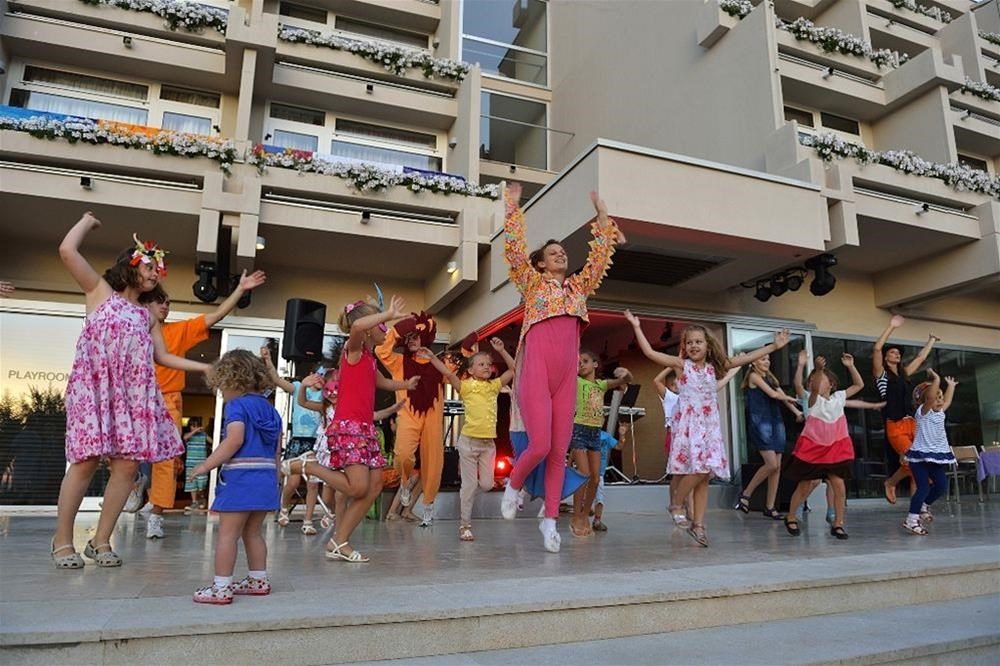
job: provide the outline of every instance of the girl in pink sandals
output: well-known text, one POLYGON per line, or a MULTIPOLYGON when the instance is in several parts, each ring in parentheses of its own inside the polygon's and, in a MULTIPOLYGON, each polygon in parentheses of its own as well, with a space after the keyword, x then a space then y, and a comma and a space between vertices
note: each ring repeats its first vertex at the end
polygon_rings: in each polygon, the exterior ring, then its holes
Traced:
POLYGON ((109 461, 110 474, 95 535, 86 545, 83 553, 102 567, 119 567, 123 560, 113 551, 109 540, 132 486, 139 463, 166 460, 182 455, 184 446, 168 412, 156 380, 154 363, 190 372, 205 372, 210 366, 167 353, 158 324, 138 301, 140 294, 153 290, 165 272, 164 251, 151 242, 139 242, 119 254, 116 263, 100 276, 79 251, 86 236, 102 224, 89 210, 69 231, 58 248, 61 260, 85 294, 86 314, 66 392, 65 403, 67 418, 65 449, 69 465, 60 488, 56 531, 51 546, 51 557, 57 569, 81 569, 85 564, 73 545, 73 527, 81 502, 102 458, 109 461))

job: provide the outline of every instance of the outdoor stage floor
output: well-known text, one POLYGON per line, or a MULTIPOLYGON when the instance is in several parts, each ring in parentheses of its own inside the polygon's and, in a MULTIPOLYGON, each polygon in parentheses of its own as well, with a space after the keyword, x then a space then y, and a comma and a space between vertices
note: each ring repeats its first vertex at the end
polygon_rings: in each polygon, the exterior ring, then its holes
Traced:
MULTIPOLYGON (((301 535, 297 521, 282 529, 269 519, 264 527, 269 550, 268 568, 274 591, 269 599, 237 599, 237 606, 266 606, 296 593, 312 599, 328 591, 331 603, 347 589, 377 598, 382 590, 403 586, 424 586, 509 580, 512 587, 522 586, 532 577, 571 577, 587 574, 633 574, 640 579, 645 570, 682 570, 695 567, 786 561, 854 555, 872 555, 1000 544, 1000 501, 979 502, 965 498, 959 513, 940 501, 929 537, 907 535, 899 525, 907 513, 902 499, 896 506, 870 501, 852 503, 847 517, 848 542, 831 538, 821 509, 808 513, 801 538, 790 537, 780 522, 727 510, 710 511, 706 519, 711 548, 699 548, 682 530, 674 529, 665 514, 610 513, 605 516, 609 531, 589 538, 572 538, 565 518, 561 518, 562 553, 545 553, 535 519, 481 520, 474 522, 475 543, 462 543, 457 538, 458 521, 438 521, 427 529, 407 522, 363 522, 351 543, 372 559, 367 565, 328 561, 323 558, 324 533, 311 537, 301 535)), ((184 598, 212 580, 215 518, 203 516, 168 515, 164 523, 165 539, 146 540, 143 519, 124 514, 112 543, 126 563, 120 569, 101 569, 90 562, 83 571, 56 571, 48 555, 55 515, 0 515, 0 611, 9 629, 55 601, 72 605, 106 599, 184 598)), ((96 523, 96 514, 83 513, 78 520, 75 544, 81 552, 96 523)), ((236 568, 236 579, 246 574, 246 562, 241 551, 236 568)))

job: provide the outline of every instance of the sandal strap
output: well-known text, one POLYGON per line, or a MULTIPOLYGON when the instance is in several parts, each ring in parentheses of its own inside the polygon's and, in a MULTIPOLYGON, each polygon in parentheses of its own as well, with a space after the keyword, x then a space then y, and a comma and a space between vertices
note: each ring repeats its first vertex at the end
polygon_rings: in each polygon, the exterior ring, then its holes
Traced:
MULTIPOLYGON (((54 555, 60 551, 69 549, 74 551, 75 555, 75 546, 71 543, 56 547, 54 545, 51 552, 54 555)), ((65 557, 67 556, 62 556, 65 557)))

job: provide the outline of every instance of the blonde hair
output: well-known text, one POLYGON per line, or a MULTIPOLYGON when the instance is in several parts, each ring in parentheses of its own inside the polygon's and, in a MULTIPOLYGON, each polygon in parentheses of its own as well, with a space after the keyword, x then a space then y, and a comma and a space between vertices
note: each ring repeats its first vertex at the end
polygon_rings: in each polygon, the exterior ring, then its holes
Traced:
POLYGON ((699 331, 703 333, 706 341, 706 361, 713 366, 716 376, 720 377, 725 374, 729 362, 729 358, 724 352, 722 346, 714 336, 710 334, 706 327, 696 324, 692 324, 685 327, 680 337, 680 354, 681 358, 687 358, 685 349, 688 333, 692 331, 699 331))
POLYGON ((381 312, 378 306, 369 299, 363 301, 359 301, 349 305, 344 308, 339 317, 338 324, 341 330, 345 334, 349 334, 352 324, 359 319, 363 317, 381 312))
POLYGON ((249 393, 259 393, 273 386, 266 366, 262 360, 247 350, 238 349, 227 352, 213 364, 209 377, 208 383, 213 390, 249 393))
POLYGON ((756 360, 747 369, 741 384, 741 390, 747 390, 750 386, 750 378, 753 373, 760 375, 771 388, 776 389, 780 388, 780 382, 778 379, 770 370, 763 372, 755 366, 756 360))

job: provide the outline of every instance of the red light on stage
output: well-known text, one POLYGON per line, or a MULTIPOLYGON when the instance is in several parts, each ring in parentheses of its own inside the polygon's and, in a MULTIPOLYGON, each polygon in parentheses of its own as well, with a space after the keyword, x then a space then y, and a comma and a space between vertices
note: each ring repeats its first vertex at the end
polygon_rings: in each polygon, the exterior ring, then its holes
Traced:
POLYGON ((497 469, 498 471, 502 471, 506 469, 507 464, 504 460, 500 460, 497 464, 497 469))
POLYGON ((510 474, 512 467, 512 460, 508 457, 500 457, 496 460, 495 467, 495 478, 505 478, 510 474))

